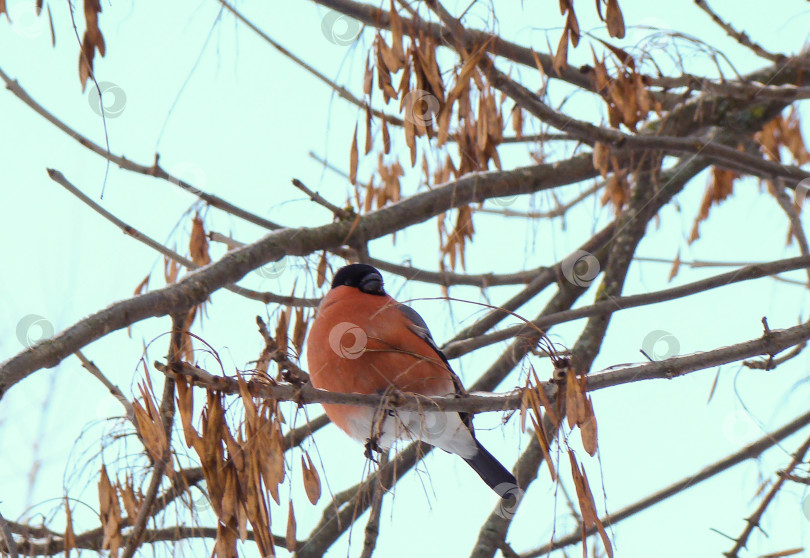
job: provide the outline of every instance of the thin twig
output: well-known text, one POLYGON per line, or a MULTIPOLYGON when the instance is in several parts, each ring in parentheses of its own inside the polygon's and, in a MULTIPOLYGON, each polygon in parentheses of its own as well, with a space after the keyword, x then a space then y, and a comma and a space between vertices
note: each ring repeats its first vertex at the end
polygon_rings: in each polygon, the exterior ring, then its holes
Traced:
MULTIPOLYGON (((151 480, 140 506, 126 547, 121 558, 132 558, 140 545, 147 522, 151 515, 151 509, 155 502, 166 469, 171 466, 172 453, 170 447, 165 447, 160 459, 154 464, 151 480)), ((165 377, 162 398, 159 409, 160 419, 163 423, 165 438, 170 446, 175 410, 174 403, 175 383, 173 378, 165 377)), ((171 366, 176 366, 181 360, 181 354, 183 342, 183 336, 187 329, 187 311, 172 315, 172 327, 167 360, 171 366)))
MULTIPOLYGON (((398 275, 410 280, 447 286, 459 286, 463 285, 484 288, 498 286, 526 284, 535 279, 538 274, 546 272, 550 269, 544 266, 530 270, 499 274, 492 273, 476 274, 468 274, 445 271, 435 271, 418 268, 410 265, 398 264, 375 258, 370 258, 369 263, 382 271, 398 275)), ((208 234, 210 241, 224 243, 231 249, 242 247, 246 244, 231 237, 213 231, 208 234)), ((332 253, 348 261, 356 259, 356 252, 349 249, 333 249, 332 253)), ((313 299, 313 302, 320 302, 320 299, 313 299)), ((285 301, 279 304, 291 305, 285 301)))
MULTIPOLYGON (((127 224, 106 210, 82 192, 78 188, 65 178, 60 171, 48 168, 48 173, 51 179, 62 186, 68 191, 96 212, 122 230, 125 234, 146 245, 163 255, 191 270, 199 269, 200 266, 161 244, 127 224)), ((267 304, 274 303, 313 307, 319 303, 319 299, 305 299, 278 295, 267 292, 258 292, 235 285, 229 285, 224 288, 241 296, 267 304)))
POLYGON ((281 226, 236 206, 216 196, 209 194, 182 180, 169 174, 157 165, 157 156, 154 165, 148 166, 136 163, 122 156, 114 154, 74 130, 38 103, 21 87, 17 81, 11 79, 0 67, 0 78, 5 82, 6 88, 37 113, 80 144, 110 162, 125 170, 165 180, 194 195, 209 205, 224 211, 237 217, 269 230, 279 230, 281 226))
POLYGON ((810 257, 801 256, 767 263, 749 265, 736 270, 672 288, 636 295, 617 297, 599 302, 589 306, 561 312, 528 323, 511 326, 495 332, 469 339, 451 342, 441 348, 449 358, 456 358, 479 348, 506 340, 526 333, 536 328, 544 329, 550 326, 586 317, 606 315, 630 308, 677 299, 731 284, 766 277, 788 271, 810 267, 810 257))
POLYGON ((356 216, 350 211, 336 206, 324 198, 318 193, 311 190, 298 179, 293 177, 292 184, 303 192, 314 202, 322 206, 331 212, 337 219, 350 219, 356 216))
MULTIPOLYGON (((785 483, 786 479, 784 475, 778 475, 777 479, 753 514, 746 519, 746 526, 741 534, 736 540, 732 549, 724 554, 727 558, 737 558, 739 551, 746 547, 747 542, 754 529, 758 527, 761 520, 768 506, 785 483)), ((808 437, 795 453, 789 465, 782 473, 790 474, 803 460, 810 447, 810 437, 808 437)))
MULTIPOLYGON (((601 522, 606 526, 613 525, 653 506, 733 467, 750 459, 754 459, 773 446, 810 424, 810 411, 800 416, 781 427, 746 446, 740 450, 700 470, 617 511, 602 518, 601 522)), ((582 529, 576 529, 571 533, 546 545, 521 554, 520 558, 535 558, 545 555, 554 550, 582 542, 582 529)), ((597 532, 594 526, 584 531, 587 537, 597 532)))
POLYGON ((735 30, 729 23, 725 22, 710 8, 705 0, 695 0, 695 4, 710 16, 712 20, 730 36, 743 46, 747 47, 758 56, 774 62, 783 62, 787 57, 780 54, 773 54, 751 40, 746 33, 735 30))
POLYGON ((9 524, 0 512, 0 532, 5 543, 6 551, 11 558, 18 558, 18 550, 16 542, 9 527, 9 524))
MULTIPOLYGON (((222 5, 238 19, 274 48, 329 87, 341 98, 361 108, 366 109, 367 103, 353 95, 349 90, 344 87, 339 85, 282 46, 245 17, 234 7, 224 0, 219 0, 222 5)), ((383 119, 388 123, 398 126, 403 126, 403 120, 395 116, 386 114, 376 109, 371 109, 372 114, 377 117, 383 119)))
POLYGON ((797 483, 806 485, 810 485, 810 477, 800 476, 783 471, 777 471, 777 475, 784 478, 786 480, 797 483))
POLYGON ((751 369, 772 370, 781 364, 797 356, 806 348, 807 344, 806 342, 802 342, 788 351, 783 355, 779 357, 769 357, 766 359, 753 360, 753 361, 745 360, 741 363, 744 366, 751 369))
MULTIPOLYGON (((372 503, 370 508, 369 517, 365 529, 365 537, 360 558, 371 558, 374 551, 379 533, 380 519, 383 498, 385 490, 381 483, 378 481, 372 485, 372 503)), ((389 462, 387 453, 380 455, 379 464, 380 468, 385 467, 389 462)))
POLYGON ((80 359, 82 366, 102 383, 108 390, 121 404, 124 408, 126 417, 137 428, 134 409, 132 403, 126 398, 121 390, 107 378, 93 362, 87 359, 80 349, 75 354, 80 359))
MULTIPOLYGON (((43 530, 13 523, 13 528, 24 536, 34 535, 36 539, 43 540, 45 542, 32 542, 29 538, 20 544, 21 550, 26 556, 43 555, 55 555, 65 552, 64 534, 49 530, 43 530)), ((216 539, 217 535, 217 527, 203 527, 191 525, 177 525, 169 527, 143 530, 143 544, 152 544, 164 542, 175 542, 195 538, 216 539)), ((100 530, 95 529, 76 536, 76 549, 94 551, 101 554, 103 548, 104 533, 100 530)), ((273 534, 274 545, 283 548, 288 548, 286 537, 273 534)), ((255 540, 255 536, 252 530, 246 530, 246 540, 255 540)), ((131 536, 127 534, 123 536, 125 544, 130 541, 131 536)))
POLYGON ((532 219, 538 219, 562 217, 573 207, 604 187, 604 182, 599 182, 586 189, 570 201, 554 209, 546 211, 517 211, 506 208, 498 209, 484 207, 476 208, 471 208, 474 213, 478 213, 493 214, 508 217, 516 217, 532 219))
MULTIPOLYGON (((475 395, 474 391, 491 389, 490 384, 480 384, 490 377, 485 373, 465 397, 445 396, 428 397, 415 394, 401 394, 394 405, 391 399, 379 394, 341 393, 317 389, 308 383, 301 386, 289 384, 269 384, 265 381, 247 380, 247 387, 252 396, 282 401, 294 401, 300 404, 323 403, 375 407, 401 411, 410 410, 425 412, 461 411, 470 413, 495 412, 519 409, 522 404, 522 390, 516 390, 506 393, 487 395, 475 395)), ((588 376, 587 391, 593 391, 623 384, 652 379, 669 379, 757 355, 775 354, 810 339, 810 322, 787 329, 774 330, 759 338, 707 351, 641 364, 591 372, 588 376)), ((155 368, 167 375, 180 374, 193 378, 194 382, 216 391, 229 394, 240 394, 239 381, 235 378, 215 375, 183 361, 171 366, 155 362, 155 368)), ((553 397, 557 389, 555 382, 542 384, 549 398, 553 397)), ((506 350, 511 360, 523 358, 513 353, 514 347, 506 350)), ((517 340, 525 354, 532 344, 517 340)))

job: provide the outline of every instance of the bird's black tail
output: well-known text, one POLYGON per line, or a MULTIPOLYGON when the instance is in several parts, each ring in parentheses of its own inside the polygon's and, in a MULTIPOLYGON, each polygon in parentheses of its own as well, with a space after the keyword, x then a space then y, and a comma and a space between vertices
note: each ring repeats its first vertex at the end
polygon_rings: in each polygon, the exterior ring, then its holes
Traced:
POLYGON ((519 491, 515 477, 490 453, 476 439, 477 452, 473 457, 465 460, 485 482, 490 487, 503 498, 514 497, 519 497, 519 491))

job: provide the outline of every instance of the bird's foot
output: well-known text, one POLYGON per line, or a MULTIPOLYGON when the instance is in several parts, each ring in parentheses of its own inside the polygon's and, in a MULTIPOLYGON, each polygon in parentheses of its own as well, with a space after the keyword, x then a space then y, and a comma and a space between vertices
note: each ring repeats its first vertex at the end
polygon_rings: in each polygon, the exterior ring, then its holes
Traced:
POLYGON ((382 449, 378 444, 376 438, 370 438, 365 441, 364 448, 364 456, 373 462, 378 464, 378 460, 374 457, 374 453, 382 453, 382 449))

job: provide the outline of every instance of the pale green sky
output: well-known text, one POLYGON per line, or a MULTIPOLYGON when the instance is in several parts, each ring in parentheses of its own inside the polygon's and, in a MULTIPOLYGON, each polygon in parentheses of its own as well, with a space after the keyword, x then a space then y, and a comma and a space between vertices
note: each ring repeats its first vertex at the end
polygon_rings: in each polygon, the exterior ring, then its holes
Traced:
MULTIPOLYGON (((126 102, 107 123, 111 151, 148 165, 159 151, 161 165, 202 189, 288 226, 315 226, 332 218, 289 184, 294 176, 339 205, 353 192, 347 181, 324 169, 307 154, 311 151, 348 170, 350 137, 362 114, 227 14, 214 2, 150 2, 104 4, 100 22, 109 51, 95 66, 98 79, 121 89, 126 102)), ((41 316, 57 332, 112 302, 128 297, 148 272, 154 288, 162 285, 162 258, 116 229, 49 179, 44 169, 51 166, 128 224, 185 254, 193 198, 168 183, 111 167, 103 200, 99 200, 106 164, 4 90, 0 95, 0 225, 5 265, 0 280, 0 362, 24 349, 15 330, 25 316, 41 316)), ((716 370, 705 370, 674 381, 652 381, 596 392, 593 397, 600 430, 600 460, 587 458, 575 434, 568 440, 586 466, 600 509, 616 510, 736 450, 806 409, 808 359, 804 355, 770 373, 751 372, 734 365, 722 367, 714 399, 706 405, 716 370)), ((76 530, 96 526, 99 436, 113 431, 114 423, 101 420, 118 411, 117 404, 72 356, 55 369, 39 372, 11 389, 0 404, 0 511, 7 519, 50 517, 66 485, 75 499, 76 530), (40 466, 35 487, 28 488, 28 474, 36 458, 40 466)), ((763 315, 775 330, 807 319, 808 294, 803 288, 763 278, 666 304, 616 313, 594 370, 643 359, 638 350, 650 331, 671 332, 684 354, 759 337, 763 315)), ((618 556, 718 556, 733 544, 711 529, 737 537, 754 505, 756 487, 782 465, 798 442, 795 436, 765 454, 759 463, 746 463, 616 526, 611 535, 618 556)), ((378 556, 421 556, 427 540, 436 556, 468 556, 481 524, 495 506, 495 496, 458 458, 435 451, 384 503, 378 556)), ((795 245, 786 246, 787 225, 782 211, 754 180, 739 181, 734 195, 701 226, 702 239, 688 247, 686 242, 706 181, 705 172, 659 215, 637 252, 641 256, 722 261, 769 261, 798 254, 795 245)), ((8 0, 15 26, 0 19, 0 67, 50 112, 98 143, 104 140, 103 126, 77 76, 78 49, 65 3, 51 3, 58 41, 52 49, 46 24, 25 14, 31 2, 8 0)), ((467 255, 468 272, 513 271, 556 262, 613 217, 593 196, 560 220, 528 223, 484 214, 475 215, 477 233, 467 255)), ((360 94, 365 53, 373 37, 368 30, 350 44, 329 41, 322 30, 331 13, 308 2, 280 3, 241 2, 238 7, 265 32, 331 78, 360 94)), ((257 357, 262 345, 253 317, 277 312, 224 291, 216 294, 196 330, 217 352, 228 375, 257 357)), ((129 395, 135 394, 146 363, 163 357, 169 320, 156 318, 112 334, 86 348, 84 353, 129 395)), ((806 2, 787 0, 776 3, 714 1, 711 6, 772 51, 795 53, 803 48, 809 17, 806 2)), ((671 27, 713 43, 743 73, 765 65, 720 32, 692 2, 620 1, 628 25, 671 27)), ((523 502, 507 538, 517 551, 529 550, 576 527, 544 467, 523 502)), ((557 43, 561 21, 556 0, 497 6, 499 33, 540 52, 557 43)), ((325 496, 359 481, 367 468, 361 447, 330 426, 306 446, 321 472, 325 496)), ((810 521, 801 509, 807 495, 796 486, 783 490, 764 522, 769 539, 756 534, 749 543, 750 557, 810 543, 810 521)), ((435 220, 371 244, 374 257, 436 269, 437 240, 435 220)), ((481 441, 510 468, 528 442, 515 417, 502 427, 497 413, 475 419, 481 441)), ((441 343, 480 314, 477 306, 428 300, 413 302, 441 343)), ((300 260, 275 279, 251 273, 240 285, 287 294, 296 280, 300 294, 321 295, 300 260)), ((635 262, 627 278, 626 295, 666 288, 668 265, 635 262)), ((319 520, 326 498, 313 508, 302 494, 298 453, 292 453, 292 486, 300 539, 319 520)), ((213 209, 204 209, 207 228, 249 243, 265 232, 213 209)), ((140 445, 120 441, 103 455, 107 464, 142 475, 140 445)), ((453 363, 469 385, 505 346, 499 345, 453 363)), ((439 288, 387 276, 388 290, 400 299, 441 296, 439 288)), ((366 522, 361 518, 350 537, 342 537, 329 556, 358 555, 366 522)), ((581 28, 606 39, 591 2, 576 2, 581 28)), ((564 107, 582 119, 603 109, 596 99, 579 94, 564 107)), ((715 74, 708 57, 680 42, 690 72, 715 74)), ((551 339, 572 347, 585 321, 554 327, 551 339)), ((504 168, 530 163, 524 146, 501 147, 504 168)), ((720 273, 727 269, 683 269, 669 287, 720 273)), ((512 209, 550 208, 550 197, 518 198, 512 209)), ((273 532, 284 533, 287 487, 280 506, 273 506, 273 532)), ((494 304, 505 300, 518 289, 500 286, 486 293, 494 304)), ((570 54, 573 65, 591 61, 586 40, 570 54)), ((490 8, 482 3, 473 9, 465 23, 479 26, 490 8)), ((421 176, 418 166, 402 182, 405 193, 415 193, 421 176)), ((520 311, 527 318, 536 315, 551 293, 546 293, 520 311)), ((359 175, 365 180, 377 164, 372 155, 361 160, 359 175)), ((476 289, 456 288, 452 297, 486 300, 476 289)), ((394 134, 394 149, 404 166, 408 159, 401 136, 394 134)), ((502 386, 502 391, 520 383, 526 362, 502 386)), ((560 190, 566 200, 589 186, 590 182, 560 190)), ((649 30, 631 30, 622 45, 632 45, 649 30)), ((543 379, 550 374, 547 361, 531 360, 543 379)), ((217 372, 215 359, 200 352, 200 363, 217 372)), ((517 73, 530 84, 538 83, 530 68, 517 73)), ((200 555, 200 541, 184 549, 185 555, 200 555)), ((213 526, 214 515, 204 512, 199 523, 213 526)), ((551 91, 561 100, 566 88, 554 83, 551 91)), ((170 547, 157 545, 157 555, 171 555, 170 547)), ((221 245, 211 245, 214 258, 225 252, 221 245)), ((458 14, 467 2, 446 5, 458 14)), ((257 555, 252 544, 246 544, 245 556, 257 555)), ((594 288, 578 304, 592 302, 594 288)))

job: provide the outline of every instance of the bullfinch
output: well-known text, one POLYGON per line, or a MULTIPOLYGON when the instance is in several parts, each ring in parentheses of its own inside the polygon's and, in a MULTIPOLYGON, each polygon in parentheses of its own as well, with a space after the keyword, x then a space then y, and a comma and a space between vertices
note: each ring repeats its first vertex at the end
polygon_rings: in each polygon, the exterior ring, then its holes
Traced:
MULTIPOLYGON (((312 385, 319 389, 342 393, 385 394, 393 390, 429 396, 465 395, 464 388, 445 356, 435 343, 424 320, 411 308, 397 302, 385 292, 381 273, 369 264, 352 264, 339 269, 333 279, 330 290, 319 306, 309 335, 307 354, 312 385)), ((501 498, 513 494, 517 486, 515 477, 476 440, 470 414, 463 412, 430 412, 382 410, 366 406, 323 404, 324 409, 331 421, 353 438, 365 443, 368 457, 372 450, 387 450, 397 438, 418 439, 462 457, 501 498)))

